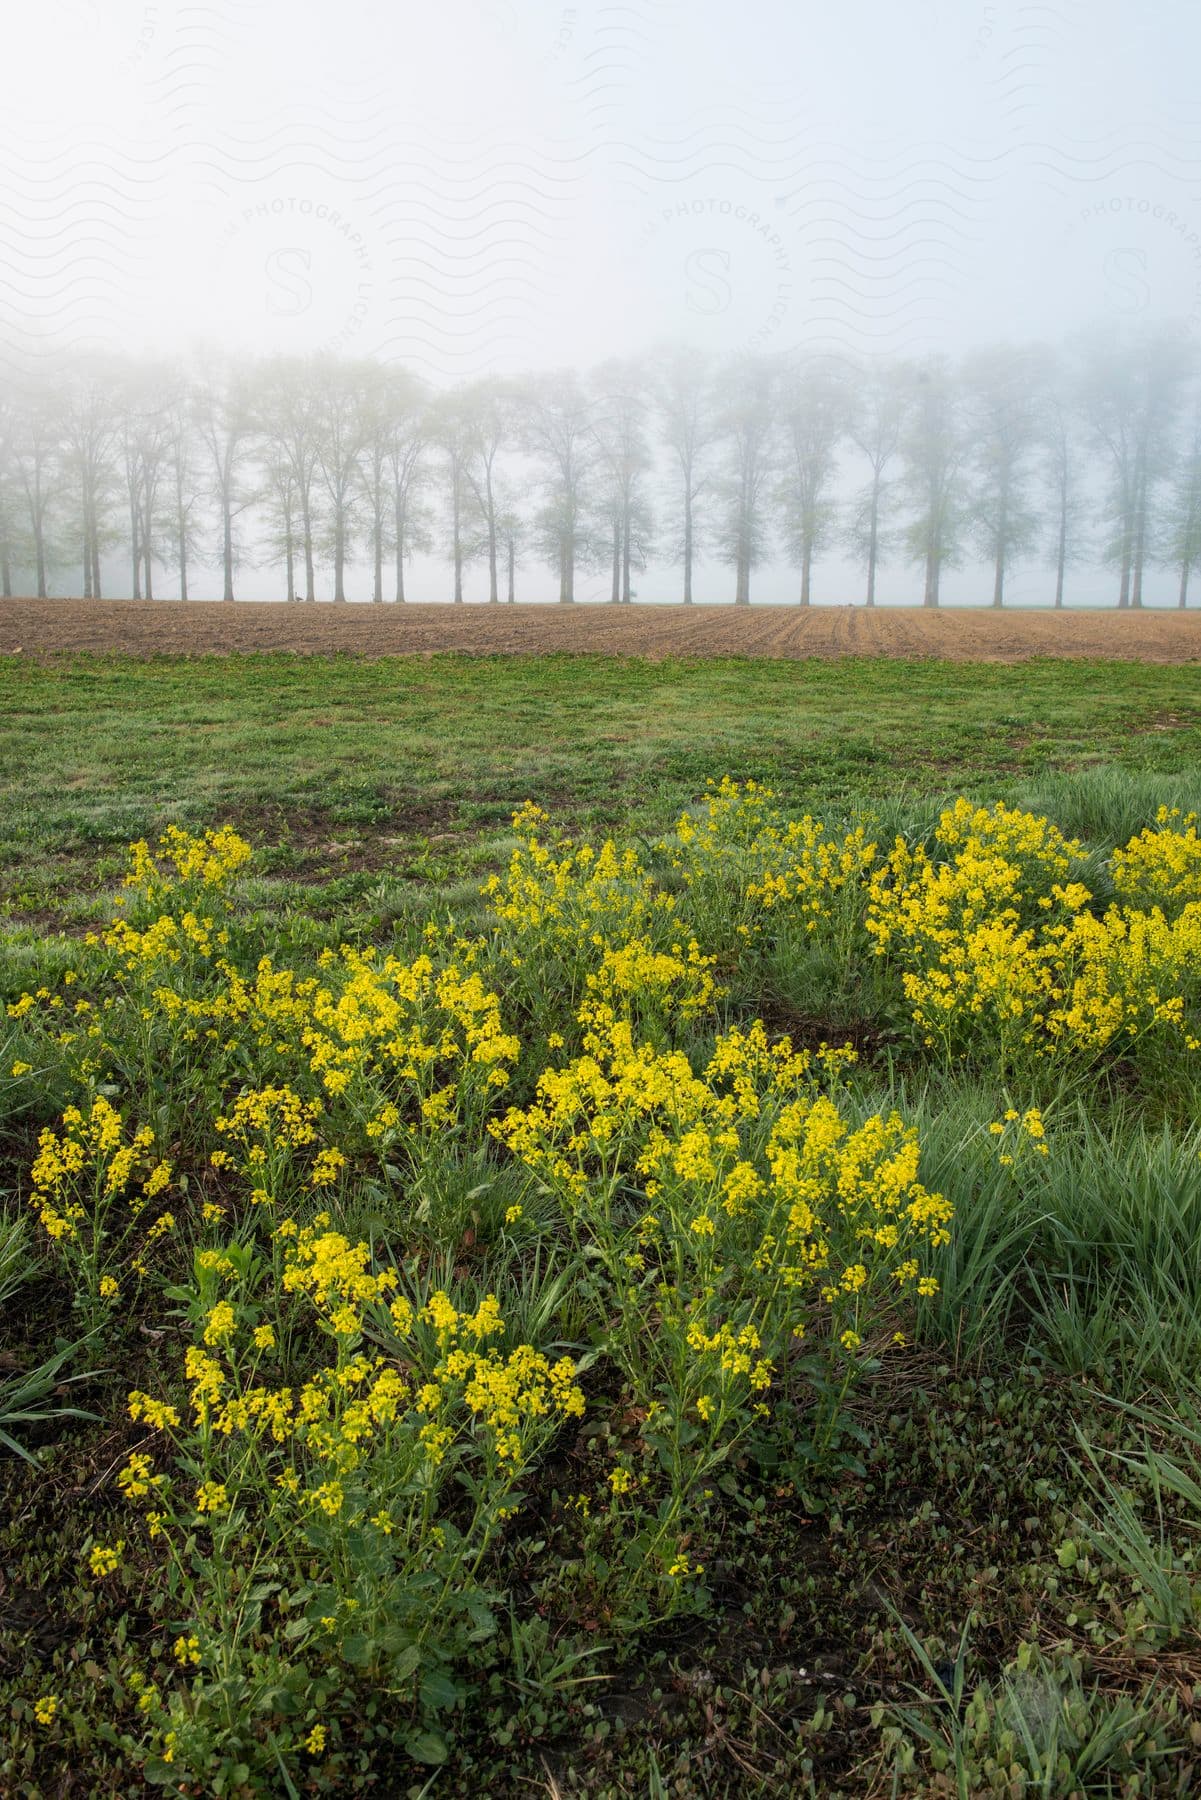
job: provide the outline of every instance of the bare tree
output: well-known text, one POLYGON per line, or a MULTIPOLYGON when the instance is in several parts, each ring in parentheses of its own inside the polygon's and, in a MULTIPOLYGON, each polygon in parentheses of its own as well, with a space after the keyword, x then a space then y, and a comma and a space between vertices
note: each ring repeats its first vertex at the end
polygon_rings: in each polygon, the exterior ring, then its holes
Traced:
POLYGON ((1094 334, 1086 350, 1085 405, 1094 441, 1108 464, 1105 559, 1119 570, 1118 608, 1142 607, 1145 568, 1157 535, 1156 508, 1173 460, 1173 432, 1183 395, 1190 356, 1182 332, 1162 326, 1129 340, 1094 334))
POLYGON ((1164 514, 1161 542, 1161 560, 1179 573, 1178 604, 1179 609, 1187 608, 1191 572, 1201 559, 1201 405, 1194 412, 1174 468, 1164 514))
MULTIPOLYGON (((360 418, 363 447, 360 462, 361 503, 366 516, 366 530, 372 565, 372 604, 383 604, 383 571, 385 555, 394 547, 395 496, 392 477, 392 458, 399 436, 426 411, 426 399, 419 383, 403 369, 376 367, 359 391, 360 418)), ((403 598, 403 569, 401 573, 399 598, 403 598)))
POLYGON ((177 563, 180 600, 189 600, 189 571, 194 558, 199 555, 201 538, 199 520, 201 491, 200 452, 195 426, 195 398, 187 376, 181 373, 167 397, 164 412, 166 458, 170 493, 165 534, 169 540, 177 563))
POLYGON ((57 550, 52 538, 56 507, 64 495, 68 472, 63 450, 64 426, 63 396, 57 381, 30 378, 17 391, 12 445, 12 456, 18 484, 24 498, 31 563, 35 573, 37 598, 46 598, 48 570, 57 550))
POLYGON ((167 486, 173 430, 172 399, 176 373, 163 364, 145 364, 130 368, 123 389, 119 440, 130 526, 134 598, 154 599, 154 562, 164 562, 164 542, 171 537, 170 522, 164 523, 163 495, 167 486))
POLYGON ((912 513, 902 532, 910 560, 924 568, 923 606, 938 608, 942 571, 959 562, 967 517, 964 470, 967 447, 959 391, 947 359, 933 356, 914 370, 913 404, 907 409, 902 441, 902 489, 912 513))
POLYGON ((876 365, 859 370, 851 395, 846 428, 847 438, 867 462, 868 478, 852 498, 845 534, 846 545, 866 569, 865 606, 875 606, 878 568, 886 550, 888 510, 892 485, 887 474, 899 451, 914 384, 911 373, 894 365, 876 365))
POLYGON ((632 597, 631 571, 646 566, 653 528, 651 508, 643 488, 652 462, 647 438, 646 369, 629 360, 608 362, 595 372, 591 384, 594 398, 591 429, 597 455, 598 479, 604 490, 602 506, 611 553, 611 600, 629 605, 632 597))
POLYGON ((511 496, 501 505, 498 516, 498 536, 506 571, 506 600, 508 604, 515 604, 516 570, 520 564, 527 540, 527 528, 515 499, 511 496))
POLYGON ((357 506, 361 497, 361 461, 366 445, 366 420, 363 398, 372 378, 366 366, 331 358, 320 361, 314 369, 318 426, 317 465, 327 504, 326 545, 332 556, 334 571, 334 603, 345 604, 345 567, 357 521, 357 506))
POLYGON ((240 553, 239 521, 258 496, 250 477, 249 461, 255 435, 254 397, 247 367, 228 359, 209 369, 207 382, 198 393, 195 412, 197 430, 208 467, 209 497, 218 515, 224 601, 234 602, 233 576, 240 553))
POLYGON ((277 501, 283 464, 291 475, 289 509, 294 526, 298 528, 305 578, 304 600, 315 603, 316 486, 320 431, 315 365, 312 359, 277 357, 259 367, 252 388, 252 417, 254 428, 263 443, 267 463, 277 469, 274 493, 277 501))
POLYGON ((10 384, 5 381, 0 387, 0 596, 11 599, 13 592, 13 570, 18 532, 19 490, 15 453, 17 410, 15 395, 10 384))
POLYGON ((11 599, 13 592, 13 569, 17 536, 18 498, 13 439, 14 418, 8 395, 0 391, 0 596, 11 599))
POLYGON ((642 572, 648 565, 654 541, 654 520, 646 496, 628 494, 610 469, 605 469, 590 516, 590 528, 582 556, 589 567, 608 567, 610 576, 610 603, 630 604, 634 596, 631 578, 633 572, 642 572))
POLYGON ((1032 497, 1040 423, 1040 402, 1048 387, 1046 353, 1033 348, 1015 350, 1005 346, 970 356, 963 368, 970 467, 975 480, 969 500, 969 528, 979 552, 993 566, 993 608, 1003 607, 1005 575, 1011 562, 1031 551, 1037 543, 1041 519, 1032 497))
POLYGON ((425 391, 408 403, 394 410, 388 444, 388 460, 392 491, 395 567, 395 601, 402 604, 406 599, 404 577, 406 557, 427 550, 432 546, 429 512, 425 497, 425 491, 429 476, 429 452, 431 441, 431 412, 425 391))
POLYGON ((778 403, 783 444, 782 472, 776 495, 783 517, 785 543, 793 561, 801 569, 800 605, 807 607, 811 602, 811 573, 814 556, 831 543, 838 517, 834 486, 838 463, 838 451, 848 423, 849 401, 845 376, 831 363, 815 361, 788 369, 781 374, 778 403))
POLYGON ((577 375, 569 370, 532 379, 526 390, 522 410, 522 433, 525 446, 541 467, 541 503, 535 514, 534 529, 540 553, 559 570, 559 602, 574 603, 577 561, 587 558, 590 542, 587 504, 596 458, 591 402, 577 375))
POLYGON ((143 554, 141 538, 141 496, 142 492, 140 411, 141 404, 140 382, 137 374, 132 370, 124 388, 118 434, 120 458, 128 522, 131 569, 131 596, 135 601, 141 598, 141 579, 143 554))
POLYGON ((475 384, 462 395, 467 424, 467 451, 464 469, 478 530, 478 549, 488 564, 490 605, 499 602, 499 568, 502 514, 507 500, 503 479, 503 457, 514 444, 518 421, 516 397, 511 383, 491 380, 475 384))
POLYGON ((769 540, 768 505, 778 468, 778 445, 775 414, 776 376, 774 366, 764 358, 746 356, 726 366, 719 377, 716 397, 720 462, 716 485, 716 546, 719 559, 735 569, 735 605, 749 605, 751 572, 764 561, 769 540))
POLYGON ((457 388, 439 398, 431 409, 431 437, 440 457, 440 470, 443 480, 444 518, 453 577, 452 603, 460 605, 464 603, 463 576, 465 564, 474 559, 477 546, 475 532, 476 521, 472 509, 473 495, 467 469, 473 452, 471 404, 466 388, 457 388))
POLYGON ((260 497, 266 536, 266 546, 276 559, 283 559, 286 603, 297 601, 296 582, 296 567, 299 533, 298 489, 292 460, 278 443, 269 443, 265 448, 262 461, 263 486, 260 497))
POLYGON ((655 385, 655 400, 662 441, 668 452, 670 467, 667 514, 669 555, 683 570, 683 604, 693 604, 693 579, 695 563, 707 547, 710 534, 701 504, 713 481, 713 455, 716 431, 712 361, 705 354, 690 350, 678 350, 668 354, 655 385))
POLYGON ((119 433, 119 395, 124 382, 124 372, 110 359, 90 357, 76 361, 67 369, 63 389, 63 452, 77 494, 78 514, 75 522, 82 566, 82 593, 85 598, 101 598, 101 554, 112 540, 110 513, 116 491, 116 461, 119 433))
POLYGON ((1054 609, 1063 609, 1066 571, 1080 553, 1086 510, 1083 475, 1084 450, 1081 439, 1078 372, 1064 368, 1062 361, 1052 373, 1040 409, 1041 466, 1040 473, 1048 499, 1045 515, 1046 542, 1055 568, 1054 609))

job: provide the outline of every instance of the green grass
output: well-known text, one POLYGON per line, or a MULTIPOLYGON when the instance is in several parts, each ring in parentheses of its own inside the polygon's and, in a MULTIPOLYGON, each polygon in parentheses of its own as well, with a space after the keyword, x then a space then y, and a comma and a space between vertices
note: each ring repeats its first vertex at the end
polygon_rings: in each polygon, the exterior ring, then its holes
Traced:
MULTIPOLYGON (((1058 774, 1106 765, 1121 772, 1121 812, 1150 817, 1160 798, 1200 792, 1201 672, 1186 666, 1035 662, 1021 666, 867 661, 643 663, 590 657, 329 659, 268 656, 193 659, 65 658, 42 664, 0 658, 0 915, 41 925, 92 915, 86 894, 115 873, 126 843, 172 820, 193 828, 231 819, 255 842, 274 846, 266 867, 286 902, 290 884, 320 885, 309 905, 386 916, 404 910, 413 886, 442 888, 459 907, 499 855, 511 810, 535 796, 565 825, 656 832, 722 773, 774 782, 798 804, 828 809, 855 799, 906 809, 961 790, 985 798, 1033 790, 1063 800, 1058 774)), ((1114 812, 1105 777, 1070 790, 1092 824, 1114 812)))
MULTIPOLYGON (((956 1231, 914 1343, 856 1393, 844 1455, 830 1480, 811 1484, 783 1432, 765 1429, 723 1480, 705 1610, 620 1644, 588 1618, 564 1620, 555 1565, 557 1493, 534 1491, 517 1594, 455 1730, 452 1759, 426 1783, 373 1701, 340 1790, 442 1795, 738 1796, 1185 1795, 1201 1780, 1201 1382, 1201 1148, 1192 1086, 1154 1110, 1140 1093, 1078 1080, 1055 1092, 1002 1097, 991 1080, 937 1071, 868 1034, 850 1103, 866 1112, 895 1104, 919 1130, 923 1180, 955 1201, 956 1231), (1051 1155, 1003 1168, 987 1129, 1007 1101, 1044 1105, 1051 1155)), ((232 820, 257 846, 238 954, 308 965, 323 946, 352 939, 411 948, 430 913, 476 918, 482 877, 508 855, 511 810, 533 797, 565 828, 651 840, 723 773, 771 782, 792 811, 871 808, 883 832, 923 833, 952 794, 1020 801, 1085 840, 1103 894, 1105 853, 1173 804, 1201 808, 1201 669, 1124 664, 638 663, 588 658, 329 660, 272 658, 0 660, 0 999, 62 975, 84 923, 107 916, 128 841, 176 822, 195 829, 232 820)), ((34 1463, 0 1449, 0 1707, 11 1724, 0 1789, 19 1796, 139 1792, 117 1730, 95 1729, 95 1718, 131 1716, 126 1655, 152 1631, 140 1606, 97 1595, 79 1571, 89 1540, 118 1530, 111 1475, 133 1440, 117 1426, 126 1389, 156 1384, 185 1341, 175 1317, 119 1318, 102 1342, 79 1342, 65 1284, 18 1218, 35 1134, 72 1096, 49 1067, 0 1093, 0 1419, 34 1463), (31 1721, 32 1697, 65 1695, 52 1743, 31 1721)), ((446 1155, 403 1197, 428 1252, 423 1278, 495 1285, 516 1336, 578 1338, 588 1308, 555 1259, 550 1207, 525 1194, 536 1253, 506 1262, 501 1248, 514 1171, 446 1155)), ((876 993, 782 939, 729 1009, 807 1033, 871 1027, 876 993)), ((393 1248, 382 1196, 365 1192, 344 1227, 393 1248)), ((29 1048, 17 1024, 0 1031, 0 1076, 29 1048)), ((589 1476, 579 1461, 552 1474, 564 1494, 589 1476)))

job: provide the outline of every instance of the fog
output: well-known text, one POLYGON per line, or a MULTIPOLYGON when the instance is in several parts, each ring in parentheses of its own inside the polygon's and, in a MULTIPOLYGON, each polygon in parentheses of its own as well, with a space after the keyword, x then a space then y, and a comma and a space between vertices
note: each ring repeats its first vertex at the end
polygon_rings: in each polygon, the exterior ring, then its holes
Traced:
MULTIPOLYGON (((327 352, 408 367, 435 387, 688 345, 724 358, 750 353, 895 361, 1035 340, 1055 346, 1085 327, 1130 334, 1170 321, 1191 337, 1201 331, 1201 13, 1194 4, 915 4, 862 0, 825 8, 671 0, 566 6, 537 0, 455 0, 443 5, 256 0, 43 0, 4 17, 5 94, 0 116, 0 352, 8 369, 95 349, 155 358, 211 347, 258 354, 327 352)), ((861 584, 837 546, 826 555, 817 599, 856 600, 861 584)), ((777 548, 756 580, 756 599, 794 599, 797 577, 777 548)), ((1089 564, 1072 572, 1068 601, 1102 602, 1113 583, 1089 564)), ((677 580, 653 555, 637 586, 639 599, 676 599, 677 580)), ((881 571, 881 601, 919 600, 911 570, 894 561, 881 571)), ((990 572, 967 565, 946 592, 950 601, 988 598, 990 572)), ((1045 603, 1046 572, 1014 570, 1010 603, 1045 603)), ((729 575, 708 563, 697 572, 697 600, 728 599, 729 575)), ((418 563, 413 597, 444 597, 444 566, 418 563)), ((238 593, 275 597, 275 575, 247 567, 238 593)), ((525 598, 553 598, 552 573, 530 571, 525 598)), ((608 597, 604 571, 582 584, 580 598, 608 597)), ((469 570, 468 599, 487 597, 469 570)))

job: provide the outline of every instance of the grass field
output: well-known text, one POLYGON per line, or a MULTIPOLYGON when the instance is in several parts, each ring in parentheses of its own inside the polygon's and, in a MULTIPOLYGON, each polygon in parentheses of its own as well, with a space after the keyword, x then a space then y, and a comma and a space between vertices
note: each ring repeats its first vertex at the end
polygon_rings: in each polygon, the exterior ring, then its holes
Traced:
POLYGON ((16 1795, 381 1793, 391 1795, 1186 1795, 1201 1773, 1201 1426, 1196 1373, 1201 1345, 1201 842, 1201 673, 1189 664, 411 658, 1 658, 0 1276, 0 1791, 16 1795))

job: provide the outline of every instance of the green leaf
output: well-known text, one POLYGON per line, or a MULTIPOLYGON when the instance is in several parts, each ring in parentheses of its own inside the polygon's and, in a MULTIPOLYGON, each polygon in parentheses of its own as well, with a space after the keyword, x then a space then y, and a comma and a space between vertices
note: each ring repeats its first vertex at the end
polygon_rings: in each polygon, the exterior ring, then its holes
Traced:
POLYGON ((411 1735, 405 1742, 405 1750, 412 1760, 427 1765, 441 1765, 446 1761, 448 1752, 446 1742, 440 1734, 430 1730, 411 1735))
POLYGON ((454 1706, 461 1698, 459 1686, 443 1671, 435 1668, 430 1670, 425 1676, 421 1684, 420 1694, 423 1704, 433 1711, 445 1710, 454 1706))
POLYGON ((411 1643, 397 1654, 392 1664, 392 1676, 397 1683, 407 1680, 420 1665, 422 1658, 420 1645, 411 1643))

